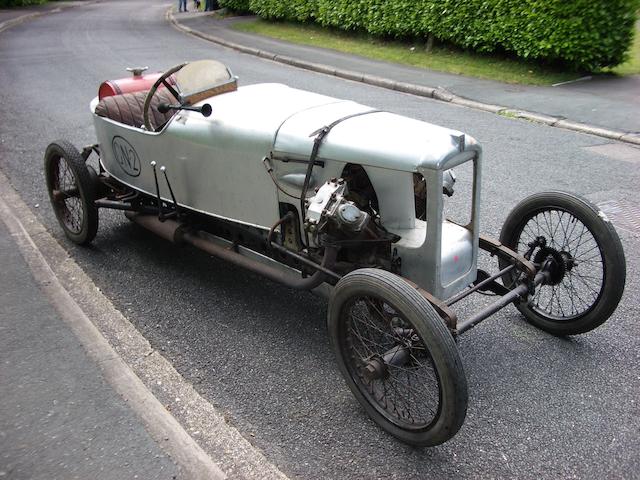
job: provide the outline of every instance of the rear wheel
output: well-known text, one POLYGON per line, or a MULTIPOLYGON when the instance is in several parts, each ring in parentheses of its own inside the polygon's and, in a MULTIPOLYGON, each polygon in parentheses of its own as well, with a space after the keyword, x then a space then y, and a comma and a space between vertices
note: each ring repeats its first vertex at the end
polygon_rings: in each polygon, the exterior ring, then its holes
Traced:
POLYGON ((429 302, 402 278, 385 271, 373 269, 362 269, 350 273, 340 280, 333 291, 329 306, 328 327, 340 370, 352 392, 373 420, 385 430, 406 443, 421 446, 438 445, 453 437, 463 424, 467 406, 467 386, 464 371, 453 338, 429 302))
MULTIPOLYGON (((528 197, 515 207, 509 215, 501 231, 500 240, 505 246, 521 253, 528 251, 530 242, 539 242, 530 259, 537 264, 550 257, 556 266, 549 282, 539 287, 528 302, 522 302, 516 306, 530 323, 548 332, 559 335, 569 335, 582 333, 592 330, 606 321, 617 307, 623 293, 626 275, 625 257, 620 240, 612 224, 596 206, 584 199, 564 192, 544 192, 528 197)), ((513 286, 518 279, 516 274, 509 274, 502 279, 507 287, 513 286)), ((501 262, 501 267, 507 266, 506 262, 501 262)))
POLYGON ((96 236, 98 225, 98 210, 95 204, 95 179, 92 178, 92 174, 78 150, 69 142, 62 140, 50 144, 47 148, 44 159, 45 177, 52 206, 58 220, 66 236, 73 242, 81 245, 90 243, 96 236))

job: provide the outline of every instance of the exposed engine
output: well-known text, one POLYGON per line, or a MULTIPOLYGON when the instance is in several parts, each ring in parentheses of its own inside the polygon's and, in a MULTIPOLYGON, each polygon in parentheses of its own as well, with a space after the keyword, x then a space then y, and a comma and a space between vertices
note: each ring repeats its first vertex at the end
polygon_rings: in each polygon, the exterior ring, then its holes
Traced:
POLYGON ((315 195, 309 199, 309 203, 306 210, 305 229, 313 235, 324 233, 334 236, 340 236, 360 233, 368 224, 371 217, 367 212, 363 211, 352 201, 345 198, 348 192, 345 180, 341 178, 329 181, 319 188, 315 195))
POLYGON ((394 268, 391 244, 400 238, 386 231, 379 223, 379 217, 372 205, 373 201, 364 190, 353 192, 349 190, 349 185, 354 183, 353 176, 349 175, 345 178, 333 179, 318 188, 314 196, 308 199, 304 225, 306 231, 318 246, 331 246, 340 248, 336 268, 340 269, 341 261, 348 271, 355 268, 377 265, 385 265, 390 269, 394 268))

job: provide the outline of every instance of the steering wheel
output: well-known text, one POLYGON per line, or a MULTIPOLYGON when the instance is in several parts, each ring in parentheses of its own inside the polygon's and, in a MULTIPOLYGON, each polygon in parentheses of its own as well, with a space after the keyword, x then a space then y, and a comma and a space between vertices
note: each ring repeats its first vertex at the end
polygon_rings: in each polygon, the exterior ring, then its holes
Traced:
POLYGON ((168 81, 169 77, 184 67, 188 63, 182 63, 171 68, 158 78, 150 89, 145 99, 143 110, 144 127, 149 131, 155 131, 155 127, 151 123, 149 113, 152 99, 161 84, 167 88, 176 99, 180 98, 179 94, 175 89, 168 81))

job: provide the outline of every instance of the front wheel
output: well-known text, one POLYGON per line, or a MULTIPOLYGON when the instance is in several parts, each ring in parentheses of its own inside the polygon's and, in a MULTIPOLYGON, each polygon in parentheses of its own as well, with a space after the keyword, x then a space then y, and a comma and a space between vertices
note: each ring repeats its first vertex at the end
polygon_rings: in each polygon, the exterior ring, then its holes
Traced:
POLYGON ((75 243, 82 245, 90 243, 96 236, 98 225, 98 210, 95 204, 96 187, 95 182, 95 170, 92 174, 78 150, 70 143, 64 140, 52 143, 47 147, 44 159, 45 176, 49 195, 54 212, 66 236, 75 243))
POLYGON ((353 394, 373 420, 385 430, 406 443, 419 446, 433 446, 443 443, 454 436, 463 424, 467 406, 467 384, 461 361, 453 338, 429 302, 401 278, 386 271, 373 269, 360 269, 348 274, 337 283, 330 300, 328 319, 329 334, 336 355, 339 368, 353 394))
MULTIPOLYGON (((557 335, 572 335, 590 331, 605 322, 615 310, 623 293, 626 275, 625 258, 621 242, 613 226, 607 218, 595 205, 580 197, 565 192, 545 192, 530 196, 518 204, 509 214, 501 230, 500 241, 506 246, 520 253, 526 252, 533 241, 538 244, 530 258, 534 263, 540 263, 546 258, 552 258, 557 268, 549 282, 539 287, 529 301, 520 303, 516 306, 529 322, 544 330, 557 335)), ((518 279, 516 274, 508 274, 502 279, 507 287, 513 286, 518 279)), ((507 267, 507 263, 501 260, 501 268, 507 267)))

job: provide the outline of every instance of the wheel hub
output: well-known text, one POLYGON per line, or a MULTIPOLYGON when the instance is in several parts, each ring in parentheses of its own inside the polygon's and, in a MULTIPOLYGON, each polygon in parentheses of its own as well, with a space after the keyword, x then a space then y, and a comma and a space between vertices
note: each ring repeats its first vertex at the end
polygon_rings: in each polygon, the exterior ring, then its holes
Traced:
POLYGON ((390 374, 388 366, 399 367, 407 363, 411 354, 410 345, 410 341, 407 345, 397 345, 386 352, 381 356, 375 356, 369 360, 364 367, 363 372, 366 378, 370 380, 384 379, 388 378, 390 374))
POLYGON ((363 369, 363 373, 366 378, 371 381, 388 378, 389 374, 388 368, 384 361, 379 357, 375 357, 370 359, 363 369))
POLYGON ((573 266, 573 261, 571 255, 566 252, 560 252, 550 247, 541 247, 534 257, 534 263, 539 264, 549 274, 547 284, 550 285, 556 285, 560 283, 566 274, 573 266))

